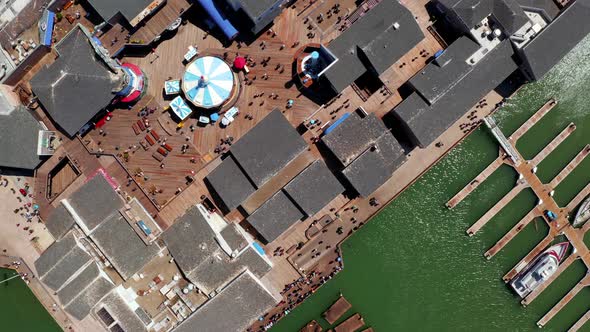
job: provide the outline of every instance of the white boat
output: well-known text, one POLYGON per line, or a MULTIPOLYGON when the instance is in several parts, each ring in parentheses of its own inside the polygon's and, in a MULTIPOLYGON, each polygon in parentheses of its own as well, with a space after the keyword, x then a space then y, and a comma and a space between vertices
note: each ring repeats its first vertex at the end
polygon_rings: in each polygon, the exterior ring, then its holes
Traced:
POLYGON ((586 199, 581 205, 577 212, 573 222, 573 226, 575 227, 579 227, 583 225, 586 221, 590 220, 590 196, 586 198, 586 199))
POLYGON ((551 277, 557 270, 560 263, 565 256, 569 247, 569 242, 564 242, 551 246, 539 255, 518 274, 510 283, 510 285, 521 298, 524 298, 540 285, 551 277))

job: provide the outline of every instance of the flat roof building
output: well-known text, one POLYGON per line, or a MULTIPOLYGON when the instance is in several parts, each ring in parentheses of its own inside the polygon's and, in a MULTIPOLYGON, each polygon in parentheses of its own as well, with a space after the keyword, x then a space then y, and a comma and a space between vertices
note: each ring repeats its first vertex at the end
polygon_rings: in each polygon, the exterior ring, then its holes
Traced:
POLYGON ((227 213, 237 207, 252 194, 278 173, 299 155, 307 149, 307 144, 285 117, 280 110, 275 109, 263 119, 232 146, 228 155, 217 168, 204 179, 218 205, 227 213))
POLYGON ((267 243, 272 242, 285 232, 296 223, 304 218, 304 214, 284 192, 283 190, 280 190, 264 203, 247 218, 248 223, 258 232, 267 243))
POLYGON ((471 65, 467 68, 461 63, 472 56, 473 44, 463 37, 449 47, 449 54, 445 56, 444 61, 436 61, 429 63, 425 69, 410 80, 410 84, 414 84, 415 92, 393 109, 394 115, 401 121, 412 141, 423 148, 431 144, 469 109, 518 69, 517 65, 513 56, 514 52, 510 42, 507 38, 475 64, 471 65), (445 91, 444 95, 438 95, 435 91, 445 91))
POLYGON ((322 143, 340 162, 342 166, 341 172, 355 191, 362 196, 367 197, 389 179, 395 170, 401 166, 406 159, 404 150, 381 120, 372 113, 362 117, 355 111, 348 116, 334 128, 329 128, 329 132, 322 137, 322 143))
POLYGON ((75 318, 80 320, 89 314, 91 308, 103 297, 114 288, 112 282, 99 272, 97 265, 74 236, 73 232, 69 232, 62 238, 51 245, 34 263, 39 278, 43 283, 56 292, 64 309, 75 318))
POLYGON ((344 187, 329 169, 323 161, 317 160, 307 167, 285 186, 283 190, 299 207, 307 217, 311 217, 317 213, 339 195, 345 191, 344 187))
POLYGON ((158 245, 147 245, 126 221, 120 211, 124 205, 123 201, 100 172, 87 182, 67 199, 61 201, 63 205, 83 231, 98 247, 124 280, 129 279, 158 254, 159 250, 158 245))
POLYGON ((361 196, 366 197, 370 195, 390 179, 394 171, 401 166, 406 159, 405 153, 403 149, 391 133, 386 132, 376 140, 372 146, 363 152, 350 164, 343 170, 343 174, 353 187, 361 196))
POLYGON ((258 254, 252 247, 243 245, 246 240, 236 229, 225 230, 237 226, 228 225, 219 233, 215 232, 197 207, 192 207, 163 234, 163 239, 179 267, 186 277, 206 294, 210 294, 226 285, 229 281, 242 272, 247 269, 253 272, 256 276, 261 278, 270 270, 270 266, 265 259, 258 254), (231 245, 232 252, 228 254, 221 246, 222 242, 231 245), (229 255, 235 253, 234 257, 229 255), (222 235, 226 235, 227 239, 222 235))
POLYGON ((328 49, 339 59, 324 74, 324 78, 328 80, 335 91, 340 92, 350 85, 362 75, 368 71, 376 75, 380 75, 424 39, 424 35, 411 12, 396 0, 383 0, 365 14, 329 44, 328 49))
POLYGON ((196 331, 205 332, 217 332, 221 331, 230 332, 236 332, 243 331, 259 317, 265 313, 278 302, 271 294, 250 271, 245 271, 235 279, 217 295, 207 302, 178 326, 175 330, 177 332, 192 332, 196 331))

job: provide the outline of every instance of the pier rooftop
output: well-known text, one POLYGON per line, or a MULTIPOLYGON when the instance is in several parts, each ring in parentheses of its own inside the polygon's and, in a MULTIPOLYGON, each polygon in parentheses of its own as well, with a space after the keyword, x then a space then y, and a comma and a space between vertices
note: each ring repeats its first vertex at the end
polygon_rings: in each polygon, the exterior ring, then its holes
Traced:
MULTIPOLYGON (((25 190, 48 229, 39 235, 38 253, 18 253, 33 259, 42 287, 58 294, 42 296, 43 302, 60 304, 77 330, 195 330, 260 330, 271 326, 344 267, 338 245, 468 135, 518 87, 523 76, 532 81, 543 76, 544 66, 531 69, 541 54, 526 46, 563 30, 553 47, 561 49, 550 60, 556 62, 590 31, 573 11, 586 12, 590 0, 577 0, 561 11, 549 1, 496 0, 471 6, 471 1, 414 1, 318 2, 296 1, 201 1, 195 6, 184 0, 131 1, 120 9, 112 1, 64 2, 62 6, 51 6, 19 33, 38 34, 37 43, 0 40, 12 53, 28 54, 4 74, 5 94, 22 102, 58 143, 42 160, 25 190), (309 62, 312 81, 299 75, 298 58, 309 48, 321 50, 319 56, 333 55, 331 66, 321 73, 309 62), (217 109, 196 108, 197 100, 220 103, 217 109), (443 22, 447 29, 437 31, 433 19, 443 22), (205 68, 215 62, 224 64, 216 68, 205 68), (202 24, 213 21, 213 29, 202 24), (75 111, 76 117, 62 117, 75 111), (192 86, 185 92, 179 87, 192 86)), ((336 329, 353 329, 364 321, 355 315, 336 329)), ((4 143, 2 153, 10 153, 14 147, 4 143)), ((16 170, 27 169, 20 165, 1 165, 16 170)), ((55 146, 42 139, 40 147, 55 146)), ((497 160, 488 172, 503 163, 497 160)))

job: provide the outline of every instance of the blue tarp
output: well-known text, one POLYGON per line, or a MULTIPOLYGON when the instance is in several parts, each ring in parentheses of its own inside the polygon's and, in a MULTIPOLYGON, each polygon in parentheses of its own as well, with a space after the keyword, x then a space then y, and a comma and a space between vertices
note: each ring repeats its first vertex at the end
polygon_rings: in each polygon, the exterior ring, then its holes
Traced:
POLYGON ((230 21, 223 17, 220 12, 216 7, 212 0, 198 0, 198 1, 219 28, 221 29, 228 40, 233 40, 237 36, 238 32, 235 28, 230 21))
POLYGON ((52 42, 52 34, 54 26, 54 21, 55 13, 48 11, 48 13, 45 24, 45 29, 43 35, 42 41, 43 45, 50 46, 51 46, 52 42))
POLYGON ((345 120, 350 116, 350 113, 345 113, 336 121, 326 129, 325 128, 324 135, 330 134, 329 133, 332 131, 345 120))

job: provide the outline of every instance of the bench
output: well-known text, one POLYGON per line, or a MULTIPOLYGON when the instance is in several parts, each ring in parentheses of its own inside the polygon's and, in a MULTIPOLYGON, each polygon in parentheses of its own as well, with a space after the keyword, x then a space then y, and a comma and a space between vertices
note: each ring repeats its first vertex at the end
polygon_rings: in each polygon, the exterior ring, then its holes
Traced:
POLYGON ((164 159, 165 158, 161 155, 154 152, 152 155, 152 157, 160 162, 162 162, 164 159))
POLYGON ((132 127, 132 128, 136 135, 139 135, 140 131, 140 130, 137 124, 133 124, 132 127))
POLYGON ((170 152, 174 151, 173 150, 173 148, 168 144, 166 142, 163 146, 164 148, 170 152))
POLYGON ((152 137, 149 134, 145 136, 146 141, 152 146, 156 143, 152 137))
POLYGON ((145 131, 146 128, 145 125, 142 120, 138 120, 137 123, 137 124, 141 130, 141 131, 145 131))
POLYGON ((165 158, 168 154, 168 151, 161 147, 160 146, 157 150, 157 152, 164 156, 165 158))
POLYGON ((153 137, 157 142, 158 140, 159 142, 160 138, 156 131, 155 130, 151 130, 150 132, 153 137))
POLYGON ((148 150, 149 148, 148 144, 143 140, 142 140, 139 142, 142 147, 144 150, 148 150))

